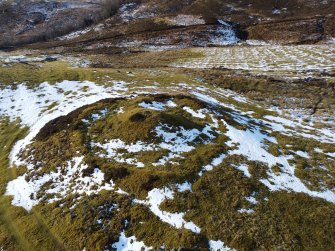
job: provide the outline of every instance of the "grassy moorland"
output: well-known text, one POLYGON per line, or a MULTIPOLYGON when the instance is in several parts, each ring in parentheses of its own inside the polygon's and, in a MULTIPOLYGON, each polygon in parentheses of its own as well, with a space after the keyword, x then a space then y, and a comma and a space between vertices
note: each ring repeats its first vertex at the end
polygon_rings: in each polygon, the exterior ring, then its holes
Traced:
POLYGON ((327 133, 332 121, 318 120, 317 116, 328 117, 335 102, 331 96, 333 85, 330 79, 315 77, 311 80, 299 79, 289 80, 275 76, 260 75, 248 70, 172 68, 180 54, 198 60, 205 54, 181 51, 129 56, 129 68, 112 67, 113 57, 87 55, 79 60, 88 59, 92 62, 90 67, 73 67, 74 60, 66 56, 54 62, 5 63, 0 69, 1 94, 0 167, 0 246, 7 250, 112 250, 120 238, 120 234, 124 232, 126 237, 134 236, 147 247, 172 249, 181 247, 194 250, 208 250, 210 241, 223 241, 225 246, 239 250, 317 250, 334 249, 333 235, 335 206, 330 195, 334 192, 334 141, 327 133), (27 199, 34 203, 27 211, 22 201, 17 202, 17 194, 4 195, 11 183, 22 176, 32 190, 27 199), (9 156, 15 143, 20 139, 28 137, 35 128, 39 128, 32 140, 17 157, 24 161, 22 165, 10 168, 9 156), (307 113, 304 119, 293 116, 295 109, 307 113), (290 101, 275 102, 283 97, 291 97, 290 101), (166 62, 158 64, 159 56, 165 57, 166 62), (319 103, 321 84, 325 90, 319 103), (36 116, 36 121, 31 121, 27 115, 36 116), (40 128, 35 126, 39 121, 44 121, 40 128), (292 100, 301 100, 297 106, 292 100), (315 110, 313 114, 308 113, 309 109, 315 110))

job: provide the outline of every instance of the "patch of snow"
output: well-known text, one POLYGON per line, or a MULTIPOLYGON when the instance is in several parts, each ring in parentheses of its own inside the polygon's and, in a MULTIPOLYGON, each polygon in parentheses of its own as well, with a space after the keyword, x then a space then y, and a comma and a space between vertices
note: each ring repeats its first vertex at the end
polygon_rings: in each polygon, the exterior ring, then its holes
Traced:
MULTIPOLYGON (((329 78, 329 76, 324 74, 322 76, 318 73, 331 72, 335 69, 333 58, 334 58, 335 48, 333 44, 317 45, 282 46, 273 44, 260 46, 250 46, 240 43, 239 46, 229 46, 200 48, 192 49, 192 51, 201 53, 205 56, 196 59, 184 60, 171 64, 175 67, 194 68, 212 68, 223 67, 228 69, 245 70, 249 71, 258 75, 275 76, 279 76, 287 78, 304 78, 316 76, 324 78, 329 78), (305 71, 309 71, 307 76, 305 71)), ((223 45, 236 43, 236 39, 233 35, 232 29, 223 26, 217 30, 221 29, 223 34, 212 29, 210 33, 214 40, 214 44, 223 45), (231 39, 225 39, 226 36, 231 39)))
POLYGON ((170 100, 166 102, 165 103, 161 102, 154 101, 149 103, 143 102, 142 102, 138 105, 143 108, 150 109, 154 110, 161 111, 165 110, 166 107, 172 108, 177 107, 177 104, 175 103, 171 100, 170 100))
POLYGON ((256 194, 252 194, 251 196, 245 198, 246 200, 252 204, 257 204, 258 202, 255 197, 256 194))
POLYGON ((47 83, 40 84, 38 88, 32 89, 23 84, 18 85, 14 90, 7 88, 0 90, 0 115, 9 117, 14 121, 19 118, 22 124, 30 127, 28 135, 24 139, 17 142, 13 148, 10 157, 11 163, 16 165, 25 164, 17 156, 21 150, 25 148, 45 125, 50 121, 58 117, 65 115, 82 106, 94 103, 102 99, 122 96, 122 91, 128 90, 125 87, 126 83, 121 82, 122 90, 120 88, 99 86, 92 82, 86 81, 81 82, 75 81, 66 81, 51 85, 47 83), (58 104, 52 108, 48 108, 50 104, 58 104), (71 93, 66 95, 63 93, 71 93))
POLYGON ((205 20, 200 16, 188 15, 178 15, 176 16, 167 18, 168 23, 178 26, 188 26, 197 25, 201 25, 205 24, 205 20))
POLYGON ((218 23, 224 26, 232 26, 230 24, 225 21, 221 19, 216 20, 218 21, 218 23))
POLYGON ((0 54, 0 62, 7 63, 20 63, 39 62, 43 62, 49 60, 57 60, 58 56, 54 55, 42 55, 33 57, 29 57, 24 55, 11 55, 3 54, 5 55, 0 54))
POLYGON ((272 130, 280 132, 290 136, 299 135, 303 137, 309 138, 321 141, 322 142, 326 142, 331 143, 335 142, 335 133, 330 130, 325 128, 321 129, 314 128, 308 125, 305 125, 299 122, 294 121, 289 119, 277 116, 270 116, 268 115, 264 117, 265 119, 270 121, 272 122, 265 122, 271 125, 272 130))
POLYGON ((44 186, 47 182, 49 185, 45 190, 44 195, 49 197, 51 195, 55 196, 47 201, 50 203, 61 199, 65 197, 69 194, 85 194, 89 195, 93 193, 97 193, 102 190, 112 190, 114 186, 113 182, 108 183, 104 183, 104 174, 99 169, 95 169, 93 173, 89 176, 83 176, 83 171, 89 167, 82 163, 84 157, 76 157, 69 161, 68 160, 67 166, 64 168, 59 167, 57 172, 45 173, 42 177, 34 176, 30 180, 26 180, 28 174, 25 174, 8 183, 7 188, 6 195, 10 195, 13 196, 12 204, 16 206, 21 206, 27 210, 31 210, 33 206, 37 204, 42 198, 37 198, 37 195, 43 185, 44 186))
POLYGON ((31 210, 32 207, 38 203, 39 202, 35 200, 30 198, 30 196, 40 190, 40 187, 44 184, 49 180, 49 176, 44 176, 37 182, 30 184, 26 181, 26 175, 22 175, 24 176, 20 176, 14 180, 9 182, 7 186, 6 195, 8 195, 13 196, 12 205, 19 206, 20 206, 27 210, 31 210))
POLYGON ((307 152, 303 151, 298 151, 294 153, 298 155, 301 157, 306 158, 310 158, 309 154, 307 152))
POLYGON ((325 154, 329 156, 330 157, 331 157, 335 158, 335 152, 326 152, 325 154))
POLYGON ((246 209, 242 208, 244 209, 239 209, 238 212, 241 213, 251 214, 255 212, 254 211, 253 209, 246 209))
POLYGON ((212 171, 214 167, 215 167, 221 164, 224 160, 227 155, 226 154, 222 154, 212 160, 211 164, 209 164, 203 167, 202 169, 203 170, 199 172, 199 176, 202 176, 204 172, 208 171, 212 171))
POLYGON ((108 113, 110 111, 106 108, 105 108, 101 110, 96 112, 97 113, 90 114, 89 119, 91 120, 86 119, 82 119, 82 123, 83 122, 86 124, 90 124, 90 121, 93 121, 94 122, 105 117, 108 113))
POLYGON ((248 45, 253 46, 264 46, 269 45, 269 43, 262 40, 247 40, 244 42, 248 45))
POLYGON ((111 246, 117 250, 115 251, 148 251, 153 249, 151 247, 147 247, 142 241, 137 241, 136 237, 135 236, 127 237, 126 238, 125 231, 122 231, 120 234, 118 242, 115 243, 111 246))
POLYGON ((235 32, 232 26, 228 23, 223 20, 219 20, 217 21, 221 24, 218 29, 214 32, 217 33, 211 37, 210 42, 211 44, 216 45, 222 46, 236 44, 240 41, 235 32))
POLYGON ((326 42, 327 44, 331 44, 334 45, 335 43, 335 37, 329 37, 327 41, 326 42))
POLYGON ((109 82, 113 83, 113 90, 118 91, 127 91, 128 89, 128 87, 127 86, 131 84, 132 83, 130 83, 123 81, 118 81, 112 80, 109 82))
POLYGON ((184 110, 189 113, 194 117, 203 119, 206 117, 206 113, 209 111, 206 109, 201 109, 197 111, 195 111, 191 108, 186 106, 182 108, 184 109, 182 110, 184 110))
POLYGON ((142 44, 144 52, 145 51, 150 52, 155 51, 153 52, 165 51, 181 49, 183 49, 187 48, 187 45, 180 44, 172 45, 161 45, 163 44, 155 45, 150 45, 142 44))
POLYGON ((213 240, 209 240, 209 247, 210 251, 234 251, 234 249, 229 248, 225 246, 224 242, 223 242, 219 240, 215 241, 213 240))
POLYGON ((210 96, 203 93, 197 92, 192 92, 190 93, 194 95, 194 96, 202 101, 207 102, 205 103, 211 104, 215 106, 221 105, 221 104, 218 100, 213 97, 210 96))
POLYGON ((76 31, 75 31, 60 37, 56 38, 56 39, 61 41, 66 40, 70 40, 86 34, 94 30, 92 27, 89 27, 82 30, 76 31))
POLYGON ((272 10, 272 14, 277 15, 282 14, 282 13, 287 11, 287 8, 279 8, 281 9, 277 8, 275 8, 272 10))
POLYGON ((167 223, 174 227, 179 229, 182 228, 188 229, 195 233, 200 233, 201 229, 192 222, 186 222, 183 218, 185 214, 186 213, 172 213, 160 210, 160 205, 164 200, 169 199, 173 199, 174 193, 170 188, 165 187, 165 188, 160 189, 156 188, 150 191, 149 191, 148 195, 147 200, 143 201, 135 200, 136 203, 140 203, 149 206, 149 207, 153 214, 154 214, 159 217, 162 221, 167 223))
MULTIPOLYGON (((167 161, 174 158, 181 157, 181 153, 189 152, 196 148, 191 145, 198 138, 203 134, 212 139, 216 138, 211 134, 210 126, 204 127, 202 131, 200 131, 197 129, 186 129, 182 127, 175 128, 165 124, 163 124, 156 127, 155 130, 157 137, 161 137, 163 140, 163 142, 159 144, 159 148, 169 150, 169 154, 160 159, 152 165, 165 165, 167 161)), ((208 143, 208 141, 203 141, 203 143, 208 143)))
POLYGON ((120 114, 124 113, 124 107, 119 107, 116 111, 116 113, 120 114))
POLYGON ((183 182, 185 183, 179 184, 176 185, 178 192, 192 191, 192 184, 188 182, 183 182))
POLYGON ((329 190, 321 191, 323 192, 312 191, 305 186, 299 178, 294 175, 295 166, 290 165, 288 161, 293 156, 282 156, 276 157, 269 153, 266 149, 264 142, 266 140, 273 142, 273 138, 261 132, 260 128, 257 127, 252 130, 249 129, 245 130, 239 130, 222 120, 227 129, 227 135, 231 140, 226 144, 231 147, 235 147, 235 149, 228 152, 228 155, 242 155, 248 158, 248 160, 259 161, 265 163, 270 167, 279 164, 283 171, 278 176, 269 169, 268 171, 269 179, 263 179, 260 181, 272 191, 279 190, 285 190, 305 193, 311 196, 322 198, 330 202, 335 203, 335 193, 329 190))
POLYGON ((318 153, 323 153, 323 150, 319 148, 315 148, 314 151, 318 153))
POLYGON ((272 14, 281 14, 281 10, 277 8, 275 8, 272 10, 272 14))
POLYGON ((149 7, 145 4, 139 4, 139 5, 135 3, 125 3, 127 4, 123 4, 119 9, 119 14, 123 21, 125 22, 129 22, 135 19, 141 19, 145 18, 154 17, 155 15, 155 13, 150 11, 147 11, 147 7, 149 7))
POLYGON ((91 63, 91 61, 87 59, 83 59, 79 57, 68 56, 67 55, 66 60, 70 65, 71 67, 76 68, 85 68, 89 67, 89 66, 91 63))
POLYGON ((117 162, 122 163, 126 163, 131 165, 135 165, 140 168, 144 167, 143 163, 138 161, 136 158, 124 158, 124 153, 118 153, 118 150, 125 150, 129 153, 137 153, 141 152, 154 151, 157 147, 153 144, 147 144, 138 140, 136 143, 127 144, 121 140, 119 139, 113 139, 108 142, 103 144, 99 143, 91 142, 92 147, 97 147, 107 152, 105 153, 107 154, 99 152, 98 155, 102 158, 111 158, 117 162))
MULTIPOLYGON (((110 158, 120 163, 126 163, 140 167, 144 167, 144 164, 135 158, 125 158, 124 155, 125 155, 124 151, 120 153, 117 151, 121 150, 126 150, 127 153, 137 153, 151 151, 156 151, 160 149, 168 150, 168 154, 159 159, 157 162, 153 163, 154 166, 164 165, 168 162, 173 163, 177 163, 170 160, 177 158, 182 158, 181 154, 195 150, 194 144, 199 142, 206 144, 215 138, 212 128, 213 125, 207 124, 202 130, 194 129, 186 129, 182 127, 175 127, 165 124, 161 124, 155 128, 153 132, 161 141, 160 143, 152 143, 148 144, 140 141, 134 143, 128 144, 119 139, 112 139, 111 141, 103 143, 95 142, 91 142, 92 147, 99 147, 98 155, 102 158, 110 158)), ((150 104, 146 103, 141 103, 140 105, 145 108, 158 110, 159 109, 164 109, 162 103, 153 103, 150 104)), ((168 102, 166 105, 174 108, 175 103, 168 102)))
POLYGON ((130 194, 125 191, 119 188, 117 188, 119 189, 115 191, 116 193, 128 196, 130 194))
POLYGON ((248 165, 246 164, 240 164, 242 165, 234 166, 234 167, 239 170, 243 172, 246 177, 250 178, 251 176, 250 171, 249 173, 248 165))

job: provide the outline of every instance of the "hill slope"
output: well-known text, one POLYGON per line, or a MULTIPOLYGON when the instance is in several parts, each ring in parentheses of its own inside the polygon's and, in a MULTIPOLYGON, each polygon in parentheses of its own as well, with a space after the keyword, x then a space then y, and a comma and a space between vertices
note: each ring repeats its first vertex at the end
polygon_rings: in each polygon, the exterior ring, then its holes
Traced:
POLYGON ((287 44, 298 43, 314 43, 334 37, 334 19, 335 5, 334 1, 277 1, 224 1, 212 0, 166 1, 110 1, 106 0, 86 1, 63 1, 59 3, 55 1, 38 1, 18 0, 11 4, 5 4, 12 1, 3 1, 0 14, 0 47, 5 48, 30 43, 45 41, 82 29, 95 23, 93 27, 63 38, 61 42, 52 43, 48 46, 66 46, 75 42, 77 50, 90 48, 99 49, 106 48, 111 51, 119 51, 122 43, 126 47, 140 47, 153 45, 176 46, 187 47, 192 46, 221 45, 228 39, 223 38, 232 30, 239 39, 261 40, 287 44), (68 43, 63 40, 74 40, 68 43))
POLYGON ((115 250, 119 251, 164 250, 335 250, 335 245, 335 136, 335 56, 333 11, 335 1, 216 1, 212 0, 162 1, 39 1, 0 1, 0 43, 3 50, 0 55, 0 250, 115 250))

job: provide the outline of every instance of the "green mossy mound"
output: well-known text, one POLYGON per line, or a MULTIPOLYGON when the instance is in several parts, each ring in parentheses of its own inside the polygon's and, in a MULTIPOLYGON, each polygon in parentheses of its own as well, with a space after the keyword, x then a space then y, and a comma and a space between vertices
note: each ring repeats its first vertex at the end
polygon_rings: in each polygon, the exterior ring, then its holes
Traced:
MULTIPOLYGON (((232 149, 225 144, 230 140, 224 133, 228 130, 222 125, 211 132, 212 138, 203 133, 187 144, 193 149, 169 160, 163 165, 153 165, 168 154, 170 150, 159 148, 147 151, 131 152, 125 148, 115 149, 115 153, 127 159, 135 158, 145 166, 139 167, 131 163, 118 162, 115 156, 108 156, 108 150, 99 146, 118 139, 128 146, 142 142, 145 146, 162 144, 164 139, 155 132, 157 127, 167 125, 165 133, 181 133, 178 129, 202 131, 208 124, 214 123, 211 117, 207 112, 202 118, 194 116, 182 108, 187 107, 196 111, 206 109, 219 120, 223 119, 230 125, 242 130, 255 125, 242 125, 233 117, 235 113, 229 110, 211 106, 189 96, 147 95, 126 99, 107 99, 81 108, 50 122, 39 132, 34 141, 21 156, 35 165, 36 170, 28 171, 27 179, 53 172, 59 167, 64 168, 73 157, 84 156, 84 162, 88 166, 83 172, 83 176, 91 176, 96 168, 104 172, 104 182, 114 181, 116 187, 126 191, 126 195, 111 191, 104 191, 89 195, 69 194, 52 203, 47 200, 54 198, 52 194, 45 195, 48 183, 39 191, 38 197, 41 201, 34 209, 44 220, 51 232, 66 248, 71 250, 84 248, 92 250, 112 249, 111 244, 117 242, 121 231, 125 231, 126 236, 134 236, 156 250, 164 244, 167 250, 182 248, 186 250, 208 250, 208 240, 221 240, 229 247, 240 250, 331 250, 335 248, 333 240, 335 207, 332 203, 305 194, 282 191, 271 192, 260 180, 269 178, 269 171, 280 174, 282 170, 280 165, 276 165, 271 168, 265 163, 250 160, 240 155, 227 155, 221 164, 213 166, 213 170, 204 172, 203 168, 215 158, 232 149), (187 222, 191 221, 201 229, 200 235, 184 228, 178 229, 164 222, 151 212, 147 205, 137 203, 134 199, 145 200, 153 188, 173 187, 175 198, 166 200, 159 206, 161 210, 172 213, 185 212, 184 218, 187 222), (192 191, 178 191, 172 186, 187 181, 192 184, 192 191), (164 108, 151 109, 140 104, 153 105, 156 101, 164 108), (250 178, 237 168, 241 165, 247 166, 250 178), (177 106, 165 105, 172 100, 177 106)), ((313 148, 320 147, 324 152, 331 151, 331 144, 320 144, 315 141, 273 133, 278 142, 263 142, 273 156, 289 155, 299 150, 309 152, 313 158, 306 159, 296 156, 291 160, 296 167, 296 175, 312 189, 321 189, 319 180, 323 180, 327 186, 332 187, 333 181, 328 172, 306 167, 324 164, 331 172, 332 161, 326 158, 324 153, 316 153, 313 148)), ((8 242, 13 241, 8 234, 0 235, 1 240, 8 242)))

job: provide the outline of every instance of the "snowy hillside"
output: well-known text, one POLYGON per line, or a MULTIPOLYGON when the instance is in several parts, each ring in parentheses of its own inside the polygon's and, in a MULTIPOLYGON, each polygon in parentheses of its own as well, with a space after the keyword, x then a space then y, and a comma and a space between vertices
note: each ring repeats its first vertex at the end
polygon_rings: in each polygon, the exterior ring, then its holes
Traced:
POLYGON ((335 88, 334 1, 263 1, 173 0, 119 1, 110 0, 79 1, 16 0, 0 2, 0 250, 115 250, 119 251, 166 250, 208 250, 212 251, 257 250, 335 250, 335 135, 335 88))

